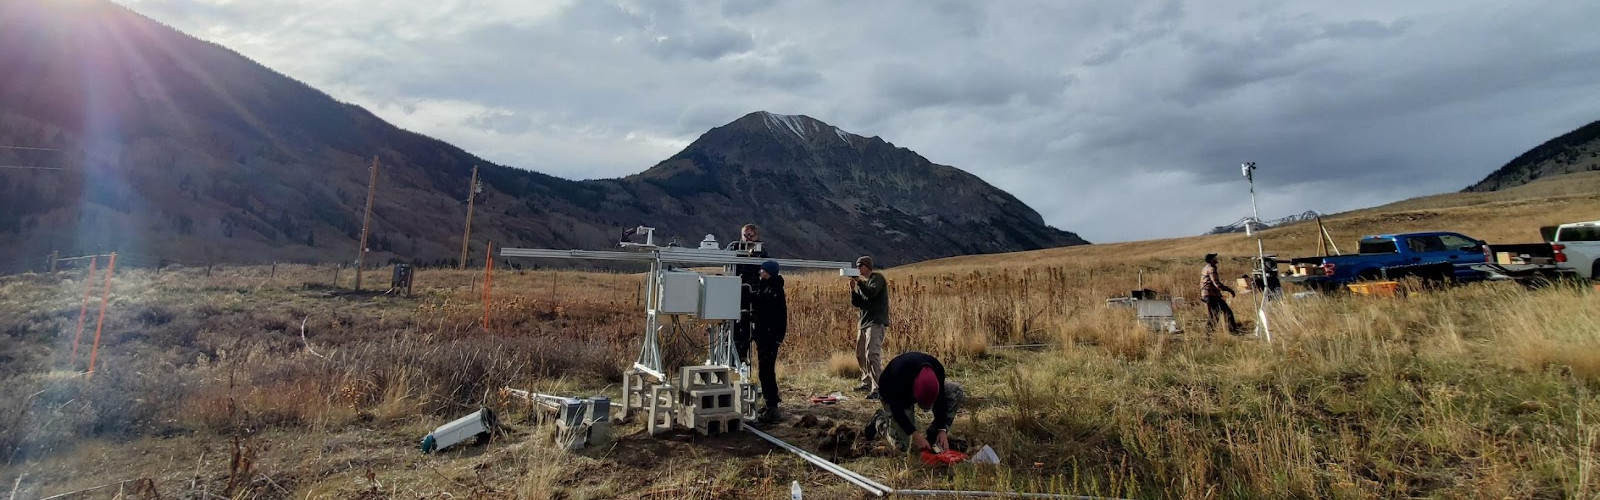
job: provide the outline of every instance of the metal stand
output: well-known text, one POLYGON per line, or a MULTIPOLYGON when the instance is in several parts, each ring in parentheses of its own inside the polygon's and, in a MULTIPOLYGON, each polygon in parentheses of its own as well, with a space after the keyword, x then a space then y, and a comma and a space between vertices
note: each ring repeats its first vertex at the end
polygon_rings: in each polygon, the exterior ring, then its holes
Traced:
MULTIPOLYGON (((505 248, 500 249, 502 257, 514 257, 649 262, 650 269, 645 281, 646 323, 639 357, 623 376, 623 418, 630 418, 636 410, 648 414, 647 428, 652 435, 669 430, 676 424, 695 429, 704 434, 719 434, 737 430, 739 417, 752 418, 760 394, 759 385, 750 383, 748 363, 740 359, 734 344, 732 311, 714 314, 703 308, 700 313, 663 312, 663 277, 667 263, 697 266, 712 265, 758 265, 771 259, 786 268, 806 269, 853 270, 854 266, 848 262, 753 258, 748 251, 718 249, 709 234, 698 248, 655 245, 653 235, 654 228, 640 226, 626 231, 619 245, 624 251, 601 251, 505 248), (684 326, 679 320, 698 316, 701 322, 708 322, 707 366, 683 366, 680 379, 674 380, 666 374, 661 353, 661 339, 664 328, 681 333, 684 326), (635 235, 643 235, 644 243, 626 241, 635 235)), ((702 305, 730 305, 726 302, 707 300, 710 278, 702 273, 702 305)))
POLYGON ((734 321, 719 321, 708 327, 709 347, 708 346, 709 356, 706 362, 707 365, 718 365, 732 367, 739 367, 743 361, 739 356, 733 337, 734 321))
POLYGON ((1257 317, 1254 333, 1263 337, 1267 342, 1271 342, 1271 332, 1267 313, 1268 295, 1271 293, 1262 237, 1254 230, 1254 226, 1260 222, 1253 180, 1253 172, 1256 168, 1255 162, 1247 162, 1241 165, 1242 173, 1246 177, 1250 187, 1252 206, 1252 221, 1246 224, 1247 234, 1256 238, 1258 246, 1258 261, 1263 285, 1257 295, 1258 304, 1257 317))

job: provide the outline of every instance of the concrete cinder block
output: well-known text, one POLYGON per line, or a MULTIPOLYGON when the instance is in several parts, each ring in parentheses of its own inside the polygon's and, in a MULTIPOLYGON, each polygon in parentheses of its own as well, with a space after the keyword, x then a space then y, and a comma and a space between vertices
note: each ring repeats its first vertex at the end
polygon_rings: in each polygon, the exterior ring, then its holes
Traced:
POLYGON ((747 383, 741 383, 738 388, 739 392, 738 402, 736 411, 748 419, 755 419, 758 408, 761 406, 761 391, 758 385, 747 383))
POLYGON ((737 414, 728 414, 720 416, 700 418, 695 427, 696 431, 703 435, 712 436, 733 433, 741 430, 743 418, 737 414))
POLYGON ((720 411, 737 412, 738 408, 734 387, 727 388, 694 390, 687 391, 683 396, 684 405, 707 411, 720 411))
POLYGON ((686 390, 699 389, 707 389, 725 387, 731 387, 732 379, 732 370, 722 366, 687 366, 680 369, 680 386, 686 390))
POLYGON ((623 419, 632 418, 633 411, 646 411, 650 405, 648 400, 651 396, 651 377, 642 372, 629 370, 624 376, 623 399, 623 419))
POLYGON ((672 430, 677 412, 678 405, 676 399, 677 389, 671 385, 661 384, 653 387, 648 410, 649 420, 647 424, 650 435, 654 435, 672 430))
POLYGON ((572 451, 584 448, 587 445, 589 436, 588 429, 581 425, 573 426, 564 421, 558 420, 556 423, 556 436, 555 438, 557 445, 568 451, 572 451))

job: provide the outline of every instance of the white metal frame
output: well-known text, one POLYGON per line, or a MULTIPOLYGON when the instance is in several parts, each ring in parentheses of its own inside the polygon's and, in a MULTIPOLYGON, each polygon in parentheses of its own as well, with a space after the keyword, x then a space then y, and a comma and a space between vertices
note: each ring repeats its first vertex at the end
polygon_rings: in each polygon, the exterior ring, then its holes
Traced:
MULTIPOLYGON (((659 294, 660 276, 671 264, 690 265, 722 265, 729 269, 736 265, 758 265, 770 260, 785 268, 808 269, 854 270, 851 262, 748 257, 749 251, 716 249, 714 240, 709 239, 699 248, 655 245, 654 228, 641 226, 627 232, 624 237, 642 234, 645 242, 639 243, 624 240, 619 243, 620 251, 568 250, 530 248, 502 248, 499 255, 506 257, 607 261, 647 262, 650 267, 646 279, 646 324, 639 357, 631 369, 654 378, 660 384, 671 383, 662 361, 660 341, 662 328, 682 328, 681 320, 690 315, 660 313, 661 299, 659 294)), ((739 369, 743 363, 738 357, 732 336, 733 320, 707 320, 710 325, 707 364, 739 369)), ((624 394, 624 412, 633 410, 633 397, 624 394)))

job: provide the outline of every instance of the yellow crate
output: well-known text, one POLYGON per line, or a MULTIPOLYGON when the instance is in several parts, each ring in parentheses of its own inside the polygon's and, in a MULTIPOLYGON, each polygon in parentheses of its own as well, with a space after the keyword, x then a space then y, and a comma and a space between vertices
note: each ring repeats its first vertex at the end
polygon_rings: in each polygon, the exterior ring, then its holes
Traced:
POLYGON ((1399 283, 1395 281, 1380 281, 1376 282, 1369 282, 1348 284, 1347 287, 1352 293, 1372 296, 1385 297, 1392 297, 1396 295, 1399 287, 1399 283))
POLYGON ((1303 264, 1291 266, 1291 271, 1294 276, 1319 276, 1324 275, 1323 267, 1303 264))

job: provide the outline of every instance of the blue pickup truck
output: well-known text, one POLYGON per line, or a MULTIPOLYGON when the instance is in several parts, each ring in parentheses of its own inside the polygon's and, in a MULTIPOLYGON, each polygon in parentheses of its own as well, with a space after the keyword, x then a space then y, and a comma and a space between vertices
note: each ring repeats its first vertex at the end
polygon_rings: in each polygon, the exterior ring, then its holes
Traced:
POLYGON ((1322 290, 1333 290, 1349 283, 1362 280, 1391 279, 1414 276, 1427 280, 1451 279, 1460 282, 1481 280, 1485 276, 1482 271, 1473 269, 1472 265, 1484 263, 1484 241, 1453 232, 1417 232, 1366 236, 1360 240, 1358 254, 1310 257, 1290 260, 1289 275, 1283 280, 1322 290))

